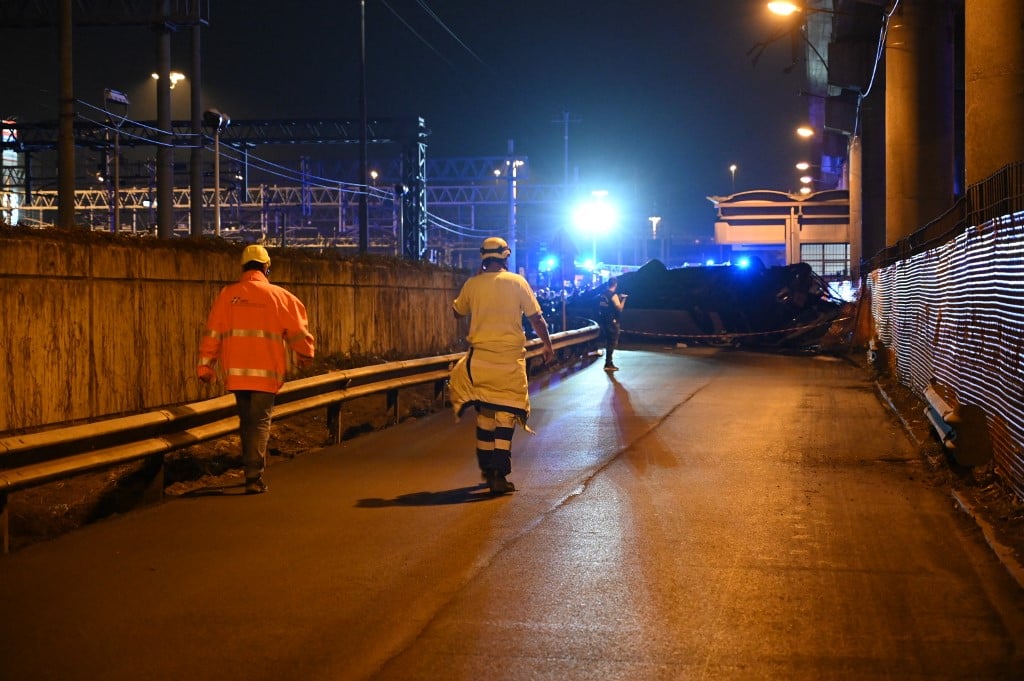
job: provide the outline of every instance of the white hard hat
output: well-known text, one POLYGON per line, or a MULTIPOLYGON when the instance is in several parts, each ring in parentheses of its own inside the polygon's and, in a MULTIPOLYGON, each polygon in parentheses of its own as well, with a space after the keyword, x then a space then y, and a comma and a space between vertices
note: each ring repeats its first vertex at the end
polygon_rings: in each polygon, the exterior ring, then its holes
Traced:
POLYGON ((492 258, 507 259, 511 254, 508 244, 505 240, 499 237, 489 237, 483 241, 480 249, 481 255, 483 259, 492 258))

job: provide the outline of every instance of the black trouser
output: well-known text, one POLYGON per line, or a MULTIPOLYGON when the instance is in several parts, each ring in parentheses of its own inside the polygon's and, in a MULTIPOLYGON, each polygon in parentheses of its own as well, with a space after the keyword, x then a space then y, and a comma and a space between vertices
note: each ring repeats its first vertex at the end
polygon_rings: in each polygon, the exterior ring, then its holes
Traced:
POLYGON ((613 353, 617 345, 620 333, 620 325, 618 320, 613 320, 602 325, 605 336, 606 343, 605 366, 609 366, 613 365, 613 353))

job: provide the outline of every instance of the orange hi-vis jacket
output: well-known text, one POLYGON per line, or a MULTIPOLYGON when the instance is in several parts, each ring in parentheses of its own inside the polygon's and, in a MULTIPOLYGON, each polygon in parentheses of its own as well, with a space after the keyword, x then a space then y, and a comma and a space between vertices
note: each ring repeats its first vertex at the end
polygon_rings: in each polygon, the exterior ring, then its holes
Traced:
POLYGON ((212 366, 219 360, 222 369, 226 390, 250 390, 277 393, 283 384, 287 368, 286 347, 291 348, 302 360, 314 357, 314 337, 309 333, 306 310, 302 302, 284 288, 271 284, 265 275, 257 270, 244 271, 239 281, 222 289, 210 312, 205 333, 199 346, 200 366, 212 366))

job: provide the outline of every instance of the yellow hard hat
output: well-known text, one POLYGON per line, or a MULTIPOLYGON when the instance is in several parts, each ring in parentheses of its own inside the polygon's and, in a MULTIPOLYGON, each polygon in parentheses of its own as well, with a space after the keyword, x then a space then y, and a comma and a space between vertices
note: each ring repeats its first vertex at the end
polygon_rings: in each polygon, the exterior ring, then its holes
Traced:
POLYGON ((508 244, 503 238, 497 237, 489 237, 483 241, 480 249, 481 255, 483 259, 492 258, 507 259, 511 254, 508 244))
POLYGON ((243 266, 248 263, 254 261, 265 265, 269 265, 271 261, 268 251, 261 245, 253 244, 245 247, 242 253, 241 262, 243 266))

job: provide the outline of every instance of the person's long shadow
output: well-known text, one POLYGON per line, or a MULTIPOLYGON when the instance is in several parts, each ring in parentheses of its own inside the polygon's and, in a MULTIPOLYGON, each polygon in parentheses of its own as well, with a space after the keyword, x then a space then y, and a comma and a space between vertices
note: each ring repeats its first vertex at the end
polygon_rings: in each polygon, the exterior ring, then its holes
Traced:
POLYGON ((621 424, 623 417, 633 418, 637 415, 631 401, 629 391, 619 382, 614 374, 608 373, 610 400, 613 410, 616 416, 616 423, 621 424))
POLYGON ((190 498, 216 496, 230 496, 245 495, 245 482, 241 482, 219 485, 213 485, 190 490, 178 495, 181 498, 190 498))
POLYGON ((615 419, 621 441, 627 443, 621 453, 625 461, 640 473, 644 473, 651 468, 673 468, 679 465, 676 454, 666 444, 657 442, 657 438, 647 439, 646 434, 655 425, 640 417, 638 423, 638 415, 626 387, 620 383, 614 374, 609 374, 608 400, 615 419))
MULTIPOLYGON (((479 502, 498 498, 503 495, 492 494, 485 482, 474 486, 434 492, 417 492, 398 496, 392 499, 374 498, 359 499, 354 506, 360 508, 377 508, 403 506, 435 506, 479 502)), ((214 485, 188 491, 178 496, 182 498, 215 497, 225 497, 245 495, 244 482, 221 485, 214 485)))
POLYGON ((479 502, 499 498, 506 495, 493 495, 486 484, 481 483, 479 485, 435 492, 417 492, 398 496, 392 499, 372 498, 360 499, 354 505, 358 508, 379 508, 401 506, 435 506, 479 502))

